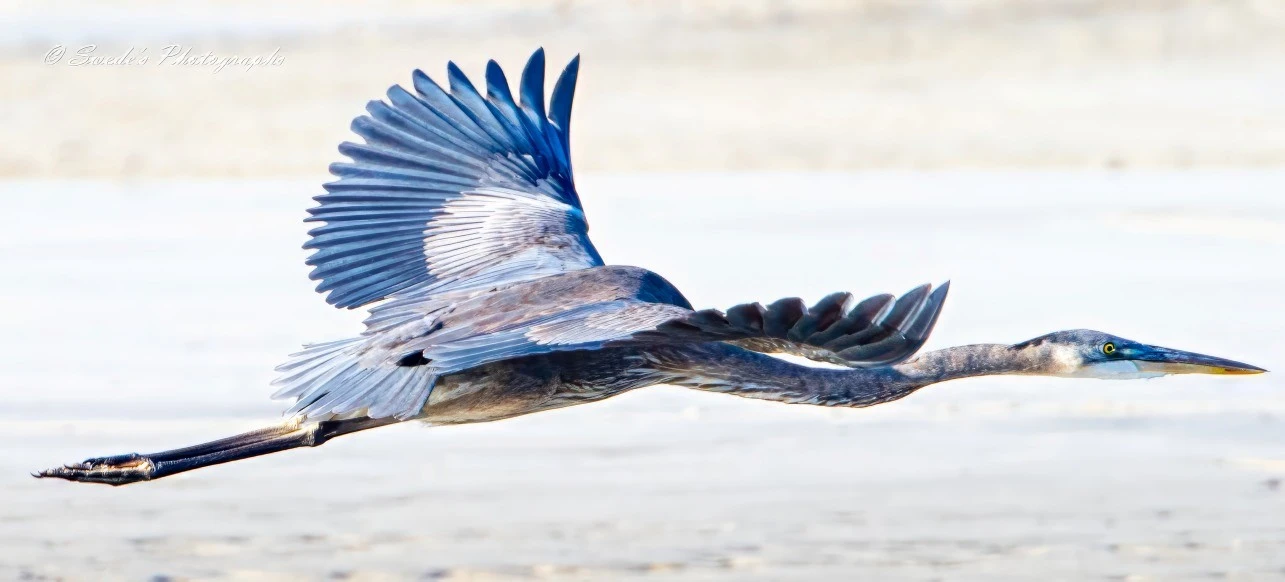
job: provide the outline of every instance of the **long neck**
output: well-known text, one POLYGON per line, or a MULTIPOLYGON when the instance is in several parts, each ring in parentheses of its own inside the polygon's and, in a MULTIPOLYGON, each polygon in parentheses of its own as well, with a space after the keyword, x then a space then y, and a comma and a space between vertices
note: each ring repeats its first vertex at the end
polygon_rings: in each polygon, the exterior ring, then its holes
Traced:
POLYGON ((682 373, 666 378, 667 382, 704 390, 723 392, 740 396, 814 405, 864 407, 899 399, 924 386, 955 379, 977 376, 1003 374, 1030 374, 1036 371, 1036 362, 1006 345, 986 344, 955 347, 926 353, 914 359, 895 366, 863 369, 834 369, 803 366, 773 357, 726 345, 710 344, 697 349, 684 350, 680 359, 660 358, 664 370, 682 373))
POLYGON ((1015 350, 1011 346, 1000 344, 978 344, 953 347, 925 353, 911 360, 889 368, 891 374, 916 388, 951 380, 979 376, 1017 374, 1036 374, 1043 367, 1037 353, 1025 350, 1015 350))

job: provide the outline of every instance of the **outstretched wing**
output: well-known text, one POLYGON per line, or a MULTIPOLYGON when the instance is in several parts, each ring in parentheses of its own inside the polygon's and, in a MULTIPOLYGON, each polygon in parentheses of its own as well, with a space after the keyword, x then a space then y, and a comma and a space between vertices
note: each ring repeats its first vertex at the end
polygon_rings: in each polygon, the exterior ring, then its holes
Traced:
POLYGON ((529 279, 604 264, 588 237, 588 227, 572 177, 569 148, 569 122, 579 57, 572 60, 558 79, 546 111, 544 97, 544 54, 542 49, 533 53, 522 72, 519 101, 515 101, 503 72, 493 60, 486 69, 486 96, 482 96, 453 62, 448 65, 449 92, 418 70, 413 73, 413 92, 396 85, 387 91, 387 102, 373 101, 367 107, 368 114, 354 119, 351 129, 366 141, 362 144, 344 142, 338 150, 352 162, 332 164, 331 170, 340 180, 324 185, 327 193, 315 198, 321 205, 309 210, 308 221, 325 223, 312 231, 305 248, 316 249, 306 262, 315 267, 310 277, 321 281, 317 288, 336 307, 353 308, 395 295, 429 296, 443 292, 529 279))
POLYGON ((891 295, 877 295, 856 303, 852 293, 837 293, 827 296, 810 308, 799 298, 781 299, 766 307, 758 303, 738 305, 724 312, 712 309, 691 312, 681 318, 662 323, 656 330, 638 334, 634 339, 661 338, 671 341, 689 338, 717 338, 755 351, 788 353, 826 362, 852 367, 871 367, 896 364, 910 357, 924 344, 937 320, 949 289, 949 281, 933 291, 930 285, 919 286, 898 298, 891 295))
POLYGON ((437 321, 425 321, 422 335, 389 346, 365 337, 308 347, 277 369, 284 374, 274 383, 283 387, 273 397, 297 397, 296 403, 286 414, 312 418, 347 415, 359 412, 373 418, 394 416, 404 420, 420 414, 439 376, 502 360, 561 351, 594 350, 691 313, 689 309, 673 305, 628 299, 583 304, 554 312, 535 313, 501 312, 489 317, 478 317, 480 311, 455 320, 447 312, 437 321))
MULTIPOLYGON (((380 334, 309 347, 280 368, 279 391, 273 397, 298 399, 288 413, 311 418, 362 413, 374 418, 388 417, 411 418, 420 413, 438 377, 506 359, 564 351, 593 350, 611 347, 684 344, 721 341, 734 343, 756 351, 797 353, 815 359, 853 366, 887 365, 905 359, 923 344, 941 309, 949 285, 930 292, 926 285, 895 299, 889 295, 876 296, 854 305, 850 294, 833 294, 807 310, 799 299, 780 300, 765 308, 756 304, 736 306, 725 315, 717 310, 692 311, 685 306, 617 296, 578 304, 552 301, 562 293, 527 294, 519 284, 511 293, 483 294, 458 303, 436 302, 417 319, 384 329, 380 334), (518 297, 527 297, 528 309, 516 310, 500 308, 518 297)), ((556 277, 539 281, 541 287, 557 284, 556 277)))

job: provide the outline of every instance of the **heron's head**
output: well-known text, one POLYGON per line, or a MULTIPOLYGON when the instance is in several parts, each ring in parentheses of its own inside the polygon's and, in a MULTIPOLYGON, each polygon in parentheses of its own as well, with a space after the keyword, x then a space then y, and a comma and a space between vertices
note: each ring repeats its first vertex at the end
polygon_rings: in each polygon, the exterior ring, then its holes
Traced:
POLYGON ((1116 379, 1150 378, 1171 374, 1259 374, 1267 371, 1245 363, 1189 352, 1150 345, 1092 330, 1069 330, 1052 333, 1011 346, 1033 364, 1033 372, 1044 375, 1085 378, 1116 379))

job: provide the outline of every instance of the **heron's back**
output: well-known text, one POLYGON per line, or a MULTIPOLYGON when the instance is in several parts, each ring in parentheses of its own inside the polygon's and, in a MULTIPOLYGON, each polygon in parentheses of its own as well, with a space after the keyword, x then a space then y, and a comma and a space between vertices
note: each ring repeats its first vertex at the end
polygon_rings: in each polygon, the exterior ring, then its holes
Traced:
POLYGON ((311 346, 278 369, 286 374, 276 382, 282 388, 275 396, 299 398, 289 412, 312 418, 363 412, 375 418, 392 415, 408 419, 419 413, 438 377, 497 361, 563 349, 593 349, 620 335, 617 326, 648 326, 691 312, 690 304, 670 282, 646 269, 624 266, 602 266, 482 289, 439 294, 400 297, 373 309, 362 337, 311 346))

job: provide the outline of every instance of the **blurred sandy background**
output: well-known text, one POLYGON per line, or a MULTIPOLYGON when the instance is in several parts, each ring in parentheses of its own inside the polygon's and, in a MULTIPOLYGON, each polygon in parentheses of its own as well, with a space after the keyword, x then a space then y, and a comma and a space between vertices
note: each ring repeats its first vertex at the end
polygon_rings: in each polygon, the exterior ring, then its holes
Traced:
POLYGON ((576 106, 575 160, 580 171, 723 170, 836 170, 882 168, 1168 168, 1281 165, 1285 152, 1285 4, 1276 0, 872 0, 659 2, 615 0, 300 2, 188 2, 162 9, 145 2, 45 2, 18 0, 0 6, 0 72, 6 88, 0 117, 9 137, 0 144, 0 174, 18 177, 252 177, 321 175, 363 104, 419 67, 440 80, 448 58, 475 74, 490 57, 516 68, 535 46, 547 47, 551 69, 580 52, 584 59, 576 106), (280 48, 283 64, 246 71, 155 64, 161 48, 172 43, 223 56, 267 55, 280 48), (96 43, 100 57, 148 48, 153 64, 138 66, 45 66, 41 58, 57 43, 72 49, 96 43))
POLYGON ((12 1, 0 5, 0 271, 0 450, 0 578, 34 580, 1272 580, 1285 578, 1285 394, 1280 375, 1122 383, 991 377, 932 387, 900 402, 864 410, 786 406, 658 386, 596 404, 483 425, 437 429, 395 426, 327 444, 119 489, 32 480, 26 472, 94 455, 171 448, 259 427, 276 419, 284 404, 267 400, 272 367, 301 343, 354 334, 363 313, 329 309, 306 278, 303 216, 355 114, 418 66, 440 80, 448 58, 476 76, 493 56, 514 76, 535 45, 548 49, 551 72, 578 52, 583 55, 572 140, 578 181, 598 247, 609 262, 647 266, 665 275, 701 307, 850 290, 865 295, 953 278, 952 296, 928 347, 1020 339, 1081 326, 1285 370, 1285 197, 1285 3, 1277 1, 1058 1, 598 2, 63 2, 12 1), (172 44, 221 57, 282 55, 281 64, 245 69, 156 64, 159 51, 172 44), (147 49, 149 65, 87 66, 41 62, 56 44, 73 52, 88 43, 103 57, 147 49))

